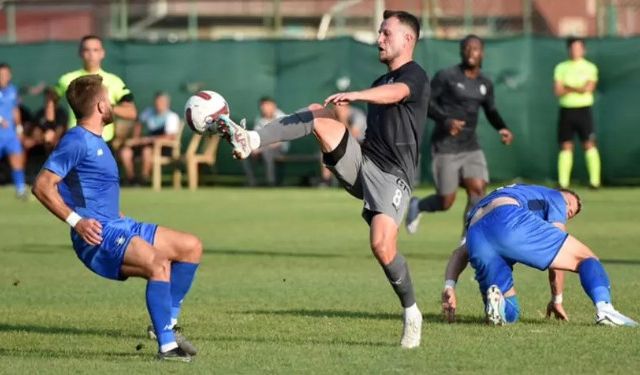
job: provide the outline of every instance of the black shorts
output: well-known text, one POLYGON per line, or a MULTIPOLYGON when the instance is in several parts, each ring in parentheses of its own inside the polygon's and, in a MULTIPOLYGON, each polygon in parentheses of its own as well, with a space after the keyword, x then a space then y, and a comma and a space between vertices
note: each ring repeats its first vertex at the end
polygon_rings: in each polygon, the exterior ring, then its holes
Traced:
POLYGON ((583 142, 591 140, 595 140, 595 136, 592 112, 590 107, 583 107, 579 108, 560 108, 559 116, 558 137, 559 143, 567 142, 573 140, 575 134, 577 133, 580 140, 583 142))

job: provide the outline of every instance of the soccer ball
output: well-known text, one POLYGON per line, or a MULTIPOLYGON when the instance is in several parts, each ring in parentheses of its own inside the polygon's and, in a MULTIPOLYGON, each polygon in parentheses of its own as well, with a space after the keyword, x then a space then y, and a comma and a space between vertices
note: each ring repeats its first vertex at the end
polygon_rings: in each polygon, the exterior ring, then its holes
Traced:
POLYGON ((200 91, 188 99, 185 105, 185 119, 189 127, 196 133, 201 134, 207 132, 212 133, 216 133, 216 127, 210 125, 218 119, 219 115, 230 115, 229 107, 225 99, 219 93, 212 91, 200 91))

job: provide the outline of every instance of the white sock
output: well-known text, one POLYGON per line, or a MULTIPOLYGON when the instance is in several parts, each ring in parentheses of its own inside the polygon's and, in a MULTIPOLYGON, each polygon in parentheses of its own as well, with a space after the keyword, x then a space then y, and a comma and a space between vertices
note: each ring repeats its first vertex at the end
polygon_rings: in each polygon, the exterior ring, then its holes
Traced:
POLYGON ((175 341, 170 343, 165 344, 160 347, 160 351, 163 353, 165 353, 178 347, 177 343, 175 341))
POLYGON ((596 306, 596 310, 599 312, 604 311, 610 311, 614 310, 613 305, 609 303, 602 301, 601 302, 597 302, 595 306, 596 306))
POLYGON ((405 317, 417 315, 421 314, 419 309, 418 308, 416 303, 413 304, 413 305, 404 309, 404 313, 405 317))
POLYGON ((255 131, 248 131, 249 143, 250 149, 255 150, 259 148, 261 142, 259 134, 255 131))

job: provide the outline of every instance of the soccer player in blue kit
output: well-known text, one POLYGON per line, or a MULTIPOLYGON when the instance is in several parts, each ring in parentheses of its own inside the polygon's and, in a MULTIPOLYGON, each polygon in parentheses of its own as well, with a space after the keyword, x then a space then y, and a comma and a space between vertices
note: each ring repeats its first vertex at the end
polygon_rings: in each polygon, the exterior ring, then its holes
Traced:
POLYGON ((189 362, 196 351, 194 347, 179 333, 174 330, 183 300, 190 288, 202 254, 202 242, 193 235, 176 231, 153 224, 138 222, 119 213, 119 174, 115 160, 108 146, 101 136, 105 125, 111 123, 113 113, 107 89, 103 85, 100 75, 86 75, 72 81, 66 93, 66 97, 78 120, 78 126, 71 129, 65 134, 44 165, 34 184, 33 193, 44 206, 58 218, 67 222, 71 227, 71 239, 78 258, 91 270, 99 275, 112 280, 124 280, 131 276, 148 279, 146 290, 146 303, 157 337, 159 348, 158 359, 189 362))
POLYGON ((596 324, 619 326, 637 326, 638 323, 615 310, 611 302, 610 283, 606 272, 596 255, 584 244, 566 232, 566 222, 581 211, 580 197, 573 191, 562 189, 558 190, 532 185, 510 185, 496 190, 481 200, 468 214, 466 244, 454 252, 451 264, 463 265, 453 272, 448 268, 443 296, 443 307, 446 314, 449 307, 445 295, 448 289, 453 298, 448 302, 455 304, 454 282, 464 267, 466 256, 474 269, 485 304, 487 321, 498 325, 517 321, 520 311, 513 280, 512 269, 514 264, 519 263, 542 270, 550 269, 550 280, 553 296, 549 306, 548 315, 552 309, 557 317, 566 318, 562 305, 562 292, 564 281, 563 270, 579 273, 582 287, 596 307, 596 324))
POLYGON ((16 196, 21 199, 27 199, 27 191, 25 181, 24 162, 24 157, 23 150, 18 133, 21 126, 19 107, 19 97, 18 90, 15 85, 11 82, 11 70, 8 64, 4 63, 0 63, 0 159, 7 155, 12 172, 12 179, 16 189, 16 196))

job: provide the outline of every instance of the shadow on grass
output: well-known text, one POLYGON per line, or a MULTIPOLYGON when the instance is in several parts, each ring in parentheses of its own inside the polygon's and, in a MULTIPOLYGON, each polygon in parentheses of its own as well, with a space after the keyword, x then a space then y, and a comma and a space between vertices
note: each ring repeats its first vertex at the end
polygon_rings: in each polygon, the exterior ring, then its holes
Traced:
POLYGON ((624 260, 626 259, 602 259, 601 257, 600 261, 603 263, 608 264, 630 265, 640 265, 640 260, 634 260, 630 259, 624 260))
MULTIPOLYGON (((401 313, 379 313, 360 311, 334 310, 315 310, 293 309, 291 310, 251 310, 241 311, 238 313, 252 315, 269 315, 320 318, 336 318, 359 319, 384 320, 401 320, 401 313)), ((485 325, 485 320, 484 316, 478 315, 457 315, 455 324, 481 325, 485 325)), ((429 313, 423 313, 423 319, 425 323, 436 323, 449 324, 441 314, 429 313)), ((518 322, 528 324, 545 324, 546 320, 524 318, 518 322)))
POLYGON ((277 343, 281 344, 304 345, 343 345, 369 347, 395 347, 399 346, 395 343, 379 341, 367 341, 347 340, 336 338, 328 338, 324 340, 315 338, 297 339, 290 337, 285 338, 280 336, 268 337, 252 337, 230 336, 213 336, 209 337, 202 337, 203 340, 217 342, 257 343, 272 344, 277 343))
POLYGON ((30 324, 12 324, 0 323, 0 332, 23 332, 37 334, 66 335, 79 335, 102 336, 121 338, 123 337, 140 339, 146 336, 142 335, 142 331, 140 335, 133 335, 122 331, 105 329, 93 329, 57 326, 41 326, 30 324))
POLYGON ((6 357, 10 356, 15 357, 23 357, 38 358, 43 357, 51 359, 59 358, 80 359, 86 358, 91 360, 99 358, 137 359, 154 358, 146 352, 126 352, 104 351, 90 351, 73 349, 69 350, 65 346, 61 346, 60 350, 31 348, 9 349, 0 348, 0 357, 6 357))
POLYGON ((345 256, 340 254, 324 253, 289 252, 285 251, 256 250, 246 250, 224 249, 205 249, 205 254, 212 254, 238 256, 256 256, 279 257, 315 258, 344 258, 345 256))

